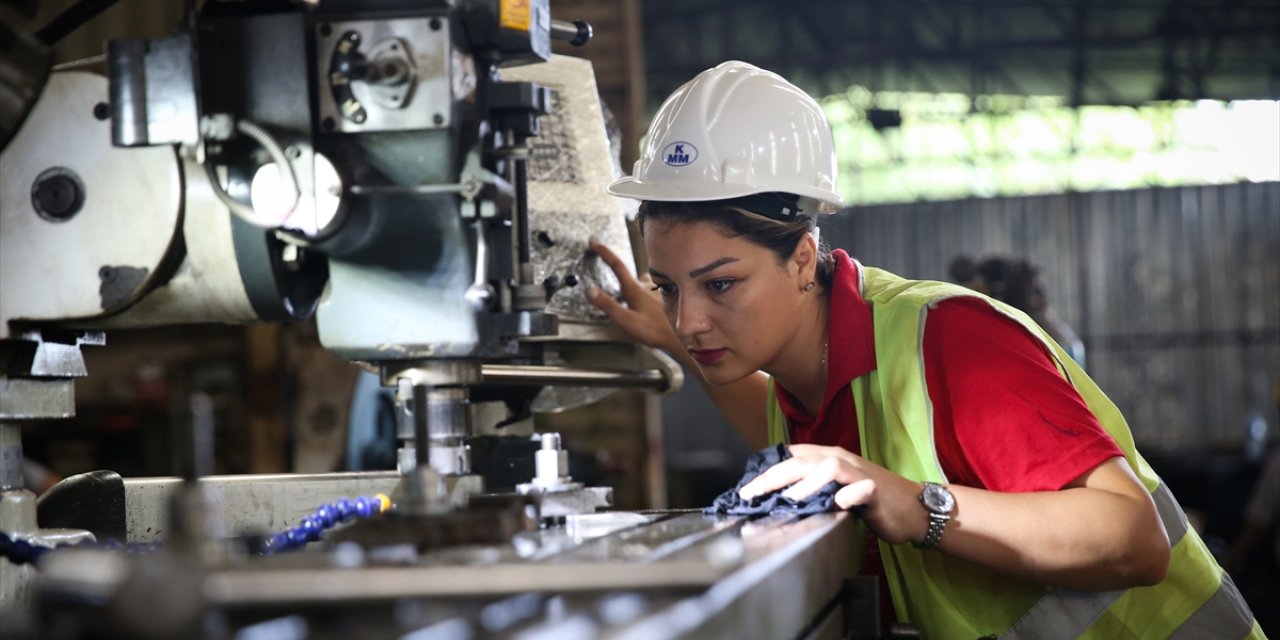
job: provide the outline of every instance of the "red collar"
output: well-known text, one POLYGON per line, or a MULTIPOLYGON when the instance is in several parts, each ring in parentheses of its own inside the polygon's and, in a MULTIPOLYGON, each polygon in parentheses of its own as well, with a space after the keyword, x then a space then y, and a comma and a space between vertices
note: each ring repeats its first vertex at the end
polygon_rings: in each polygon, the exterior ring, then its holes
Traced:
POLYGON ((869 373, 876 369, 875 342, 872 308, 862 295, 863 267, 843 250, 837 249, 832 252, 836 265, 833 281, 828 321, 828 381, 826 397, 830 397, 832 389, 846 389, 852 380, 869 373))
MULTIPOLYGON (((842 392, 847 393, 850 382, 876 369, 874 328, 871 305, 861 296, 862 266, 841 249, 831 252, 836 264, 830 294, 828 325, 828 377, 822 407, 812 424, 821 424, 833 399, 842 392)), ((776 392, 789 423, 795 425, 812 421, 799 408, 799 404, 785 388, 778 386, 776 392)))

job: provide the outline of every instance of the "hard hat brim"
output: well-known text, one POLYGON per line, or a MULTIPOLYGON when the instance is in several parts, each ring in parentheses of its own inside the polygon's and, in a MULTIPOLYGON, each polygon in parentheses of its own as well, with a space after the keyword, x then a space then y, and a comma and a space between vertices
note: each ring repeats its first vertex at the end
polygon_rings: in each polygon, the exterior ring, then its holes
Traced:
MULTIPOLYGON (((702 202, 731 199, 779 190, 749 185, 718 182, 703 182, 667 180, 661 181, 643 181, 628 176, 609 184, 606 190, 611 195, 645 201, 674 202, 702 202)), ((786 191, 819 202, 818 213, 833 213, 843 207, 843 199, 838 193, 814 188, 793 188, 786 191)))
POLYGON ((722 200, 760 193, 760 189, 744 185, 737 185, 714 182, 674 181, 669 180, 659 181, 643 181, 628 176, 610 184, 606 189, 611 195, 641 200, 679 202, 692 202, 722 200))

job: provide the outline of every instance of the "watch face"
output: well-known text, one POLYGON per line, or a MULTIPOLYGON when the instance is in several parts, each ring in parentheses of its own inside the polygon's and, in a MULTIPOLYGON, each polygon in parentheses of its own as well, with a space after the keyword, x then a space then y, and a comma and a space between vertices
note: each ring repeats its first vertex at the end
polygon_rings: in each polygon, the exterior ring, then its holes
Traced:
POLYGON ((932 484, 926 484, 921 497, 924 504, 931 512, 942 514, 949 514, 953 509, 955 505, 955 501, 953 495, 946 489, 940 485, 932 484))

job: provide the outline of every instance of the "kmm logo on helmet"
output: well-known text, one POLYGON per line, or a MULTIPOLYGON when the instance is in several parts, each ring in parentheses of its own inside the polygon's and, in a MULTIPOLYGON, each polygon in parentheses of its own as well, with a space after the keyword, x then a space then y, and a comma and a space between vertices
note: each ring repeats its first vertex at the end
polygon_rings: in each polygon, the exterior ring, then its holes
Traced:
POLYGON ((692 144, 685 142, 674 142, 667 145, 662 152, 663 162, 668 165, 673 166, 685 166, 694 163, 698 156, 698 151, 692 144))

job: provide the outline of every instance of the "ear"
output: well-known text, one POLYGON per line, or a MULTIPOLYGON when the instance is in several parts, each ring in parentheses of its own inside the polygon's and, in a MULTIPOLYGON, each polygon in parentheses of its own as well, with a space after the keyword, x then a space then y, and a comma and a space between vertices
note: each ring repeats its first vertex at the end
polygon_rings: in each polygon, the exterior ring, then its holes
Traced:
POLYGON ((817 260, 817 243, 812 234, 805 234, 798 242, 789 261, 789 270, 794 268, 799 286, 802 287, 815 279, 817 260))

